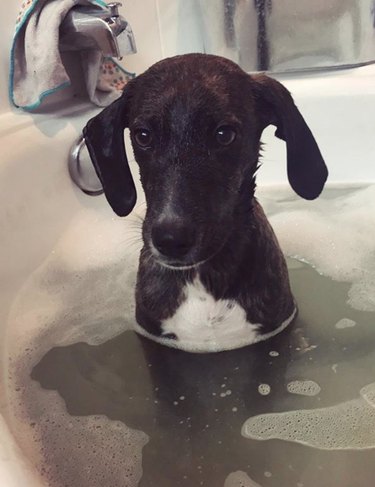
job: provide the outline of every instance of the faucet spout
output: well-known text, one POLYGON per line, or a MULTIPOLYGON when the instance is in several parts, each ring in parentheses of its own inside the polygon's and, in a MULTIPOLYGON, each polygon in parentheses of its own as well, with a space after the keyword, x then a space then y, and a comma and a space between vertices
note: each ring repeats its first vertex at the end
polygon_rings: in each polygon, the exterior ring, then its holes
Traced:
POLYGON ((117 2, 108 4, 108 9, 104 9, 93 7, 76 7, 71 10, 64 20, 60 28, 60 43, 60 51, 100 50, 104 56, 119 58, 136 52, 136 47, 134 35, 128 22, 119 14, 118 9, 121 4, 117 2))

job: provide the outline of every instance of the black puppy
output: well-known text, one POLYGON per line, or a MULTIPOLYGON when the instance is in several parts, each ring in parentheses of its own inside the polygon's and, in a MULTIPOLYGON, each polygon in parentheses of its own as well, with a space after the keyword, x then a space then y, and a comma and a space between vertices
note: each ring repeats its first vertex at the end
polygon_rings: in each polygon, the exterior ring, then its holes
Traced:
POLYGON ((315 199, 320 193, 329 174, 311 132, 286 89, 278 82, 264 75, 250 76, 229 60, 210 55, 190 54, 161 61, 127 84, 121 97, 89 122, 84 130, 85 140, 108 201, 118 215, 125 216, 134 208, 136 195, 124 148, 124 128, 128 126, 147 202, 147 211, 143 226, 144 245, 141 252, 136 293, 136 328, 140 333, 166 344, 189 351, 214 351, 234 348, 260 341, 281 331, 296 316, 296 307, 291 293, 285 261, 274 234, 254 194, 261 135, 264 128, 271 124, 277 126, 276 135, 287 143, 287 165, 289 182, 296 193, 306 199, 315 199))

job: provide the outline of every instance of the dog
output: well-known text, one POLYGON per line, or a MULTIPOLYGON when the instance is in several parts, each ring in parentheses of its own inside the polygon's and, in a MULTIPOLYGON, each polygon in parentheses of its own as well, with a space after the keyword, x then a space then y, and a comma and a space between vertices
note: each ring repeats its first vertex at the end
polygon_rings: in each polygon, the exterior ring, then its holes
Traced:
POLYGON ((185 54, 160 61, 127 84, 121 97, 88 122, 83 133, 93 163, 109 203, 118 216, 127 216, 136 204, 136 191, 126 157, 123 130, 128 128, 145 195, 147 208, 142 230, 143 246, 140 255, 136 289, 136 331, 163 344, 191 352, 209 352, 233 349, 265 340, 284 329, 296 316, 297 310, 290 287, 286 263, 274 233, 260 205, 254 195, 262 131, 271 124, 277 127, 275 135, 287 143, 287 171, 290 184, 298 195, 308 200, 315 199, 321 193, 328 175, 328 170, 313 136, 287 89, 277 81, 263 74, 249 75, 233 62, 217 56, 202 54, 185 54))

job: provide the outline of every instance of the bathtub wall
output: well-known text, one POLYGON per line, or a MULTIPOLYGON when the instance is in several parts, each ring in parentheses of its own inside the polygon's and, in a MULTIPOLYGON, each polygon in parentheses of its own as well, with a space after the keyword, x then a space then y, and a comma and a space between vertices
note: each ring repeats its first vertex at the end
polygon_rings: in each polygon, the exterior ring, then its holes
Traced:
MULTIPOLYGON (((301 75, 296 74, 278 77, 290 90, 315 135, 330 168, 330 181, 342 181, 375 179, 372 162, 375 158, 375 151, 372 132, 373 132, 375 107, 375 66, 368 66, 356 69, 301 75)), ((126 57, 122 62, 129 71, 140 73, 153 63, 165 57, 180 53, 202 51, 204 42, 200 35, 202 31, 197 14, 201 0, 172 1, 168 0, 146 0, 138 1, 123 0, 124 4, 120 11, 130 23, 134 31, 138 49, 136 54, 126 57)), ((14 111, 13 118, 3 122, 1 127, 6 128, 10 120, 12 124, 38 123, 44 121, 43 115, 37 116, 11 108, 8 99, 9 54, 15 21, 21 0, 9 0, 0 17, 0 116, 14 111)), ((273 130, 269 127, 264 137, 267 147, 264 157, 264 163, 259 175, 261 182, 284 182, 286 178, 285 164, 281 162, 285 157, 285 145, 273 137, 273 130)), ((64 106, 64 121, 71 121, 72 111, 64 106)), ((86 119, 94 112, 94 108, 86 108, 86 119)), ((54 120, 58 115, 55 110, 47 115, 54 120)), ((219 0, 208 0, 211 6, 219 5, 219 0)), ((54 133, 59 133, 57 121, 54 133)), ((79 133, 81 126, 74 129, 79 133)))
MULTIPOLYGON (((210 52, 224 56, 239 62, 245 69, 254 70, 256 65, 257 24, 254 13, 249 16, 249 3, 253 4, 253 0, 141 0, 137 1, 123 0, 123 5, 119 10, 130 23, 134 31, 138 50, 136 54, 128 56, 121 61, 126 69, 139 74, 156 61, 166 57, 189 52, 210 52), (241 53, 225 41, 225 8, 235 4, 238 11, 237 16, 244 17, 243 21, 246 25, 246 39, 236 39, 248 47, 241 53)), ((8 91, 9 56, 16 17, 21 3, 32 0, 8 0, 0 18, 0 113, 9 110, 8 91)), ((280 48, 287 57, 293 50, 288 43, 296 43, 296 38, 288 34, 290 17, 282 15, 283 10, 277 9, 279 2, 274 2, 269 28, 271 53, 274 58, 282 59, 282 54, 275 52, 280 48), (286 29, 286 34, 280 34, 279 29, 286 29)), ((361 33, 368 39, 366 43, 357 42, 368 47, 364 51, 349 59, 346 63, 357 62, 372 59, 371 54, 375 49, 375 31, 373 27, 375 11, 375 0, 361 0, 357 3, 362 7, 361 18, 372 32, 372 36, 365 30, 361 33)), ((342 1, 332 0, 328 3, 323 0, 317 0, 314 4, 314 15, 309 11, 308 2, 297 2, 303 12, 310 18, 319 19, 330 12, 333 16, 339 5, 350 4, 351 0, 342 1)), ((330 34, 339 45, 346 46, 345 29, 337 21, 337 30, 330 34)), ((305 37, 297 42, 302 53, 306 49, 306 56, 314 63, 306 46, 312 42, 306 31, 305 37)), ((312 35, 315 43, 319 39, 329 47, 329 40, 324 37, 323 33, 318 33, 313 29, 312 35)), ((293 3, 297 0, 288 0, 287 12, 293 11, 293 3)), ((282 71, 282 61, 277 71, 282 71)), ((300 24, 296 16, 295 23, 300 24)), ((64 100, 64 93, 60 96, 64 100)))
MULTIPOLYGON (((330 170, 330 182, 375 180, 373 165, 375 158, 375 146, 373 135, 375 104, 375 65, 358 68, 318 73, 282 75, 278 77, 290 90, 317 139, 330 170)), ((134 31, 138 49, 138 53, 126 57, 122 62, 129 71, 140 73, 156 61, 178 53, 203 51, 204 41, 201 37, 202 28, 196 15, 203 0, 172 1, 168 0, 149 0, 135 1, 125 0, 121 12, 130 23, 134 31)), ((85 122, 97 110, 92 106, 80 107, 76 106, 70 107, 61 103, 44 115, 29 114, 10 107, 8 95, 9 54, 15 21, 21 0, 9 0, 0 18, 0 116, 4 115, 0 127, 9 133, 9 124, 21 128, 27 125, 47 123, 55 142, 61 126, 73 125, 74 133, 79 134, 85 122), (78 110, 82 116, 82 126, 74 123, 74 115, 78 110), (59 119, 62 115, 64 124, 59 119)), ((263 166, 259 173, 259 182, 264 183, 286 182, 285 145, 274 137, 272 128, 268 128, 263 138, 267 145, 263 158, 263 166)), ((209 0, 210 6, 221 5, 221 0, 209 0)), ((64 150, 68 151, 69 143, 64 150)), ((226 52, 218 52, 224 56, 226 52)))

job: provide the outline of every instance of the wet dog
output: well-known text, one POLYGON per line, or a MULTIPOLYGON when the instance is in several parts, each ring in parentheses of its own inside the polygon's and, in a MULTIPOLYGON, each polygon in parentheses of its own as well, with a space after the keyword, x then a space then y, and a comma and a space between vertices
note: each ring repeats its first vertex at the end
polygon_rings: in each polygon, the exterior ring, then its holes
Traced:
POLYGON ((285 328, 296 316, 296 306, 291 292, 285 260, 272 229, 254 195, 262 130, 271 124, 277 127, 275 135, 286 142, 288 179, 295 192, 305 199, 314 199, 320 194, 327 178, 328 172, 314 137, 286 88, 277 81, 262 74, 250 76, 229 60, 212 55, 188 54, 161 61, 127 84, 121 97, 90 121, 84 129, 86 143, 109 204, 118 215, 127 216, 136 203, 136 192, 126 157, 123 130, 128 127, 146 198, 147 210, 142 231, 144 244, 140 257, 136 294, 136 331, 162 343, 189 351, 215 351, 235 348, 266 339, 285 328))

